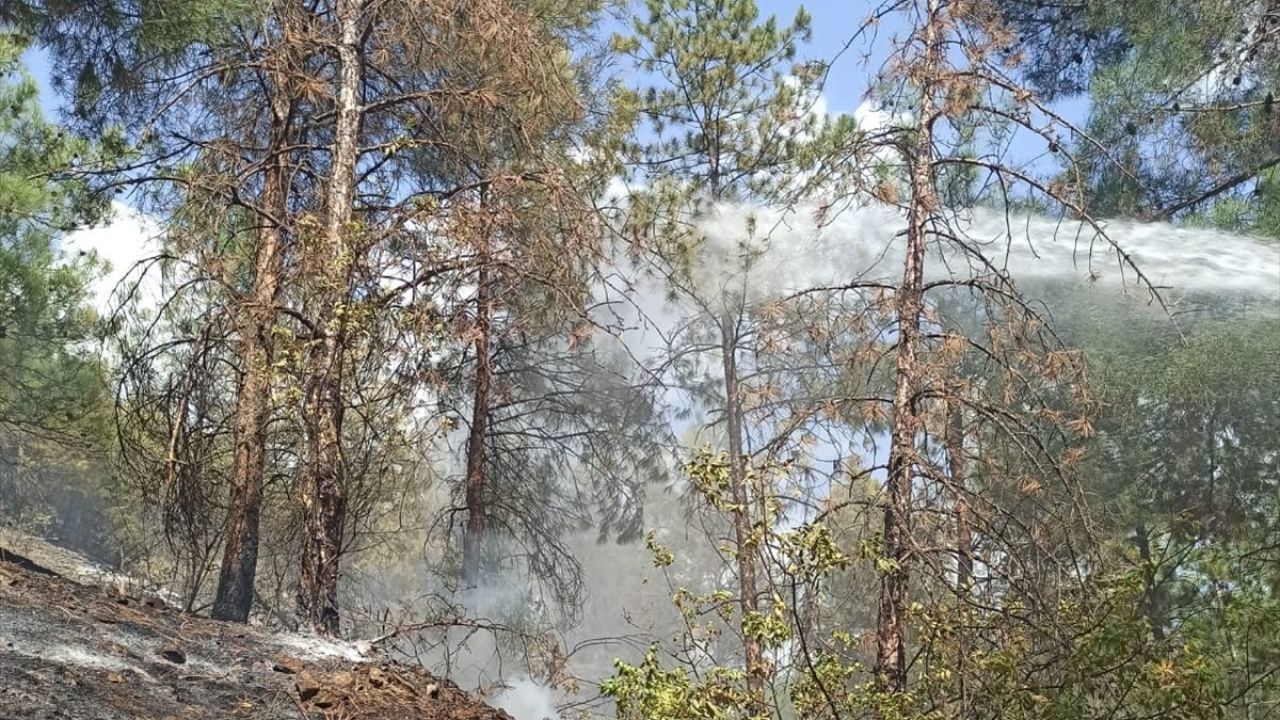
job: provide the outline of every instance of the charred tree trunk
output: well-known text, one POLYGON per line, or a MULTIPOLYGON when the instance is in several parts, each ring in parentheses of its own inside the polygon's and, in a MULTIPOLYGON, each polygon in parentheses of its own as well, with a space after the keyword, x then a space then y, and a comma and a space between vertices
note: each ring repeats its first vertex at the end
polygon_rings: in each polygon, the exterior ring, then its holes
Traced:
POLYGON ((747 690, 750 698, 752 717, 766 715, 764 684, 767 678, 767 671, 759 640, 747 632, 745 618, 758 614, 758 606, 755 553, 751 513, 752 494, 748 484, 748 477, 742 439, 743 434, 736 356, 738 337, 734 320, 727 311, 721 318, 722 355, 725 390, 726 427, 729 448, 730 480, 734 508, 732 513, 738 571, 747 690))
POLYGON ((233 471, 223 555, 216 594, 210 615, 217 620, 247 622, 253 601, 259 545, 259 531, 265 467, 266 432, 271 408, 270 398, 273 373, 273 329, 283 270, 284 248, 284 218, 287 212, 290 170, 287 149, 291 140, 294 104, 282 82, 276 85, 271 103, 271 124, 266 151, 253 285, 238 311, 239 353, 242 365, 233 420, 234 446, 233 471))
POLYGON ((883 555, 888 564, 882 574, 877 617, 875 679, 881 690, 898 693, 907 687, 906 637, 907 631, 906 615, 910 576, 912 487, 916 472, 916 439, 921 427, 921 409, 916 405, 924 371, 921 360, 925 249, 937 200, 933 185, 933 125, 938 115, 934 94, 936 78, 942 63, 941 40, 944 20, 939 0, 929 0, 927 16, 920 31, 924 55, 913 69, 920 89, 920 124, 909 156, 911 192, 908 213, 903 278, 894 296, 898 335, 883 539, 883 555))
POLYGON ((350 281, 355 251, 352 226, 361 111, 359 94, 362 72, 360 49, 360 22, 364 0, 339 0, 336 13, 339 26, 337 108, 322 250, 318 309, 327 315, 317 326, 323 333, 312 354, 303 407, 306 446, 300 491, 304 528, 299 594, 300 621, 324 635, 336 634, 340 625, 337 592, 347 502, 345 468, 342 450, 343 397, 343 368, 349 312, 344 311, 350 301, 350 281))
POLYGON ((481 581, 482 559, 488 522, 486 478, 484 465, 485 455, 485 442, 489 427, 490 397, 493 369, 490 343, 491 337, 492 305, 489 273, 482 267, 477 280, 475 340, 476 365, 471 422, 467 445, 465 480, 465 502, 468 515, 463 541, 462 577, 465 587, 478 587, 481 581))
POLYGON ((915 474, 915 443, 920 423, 915 405, 917 392, 922 294, 920 266, 923 262, 924 242, 924 227, 913 218, 908 237, 908 254, 903 285, 898 289, 897 308, 899 327, 897 362, 888 470, 887 495, 883 523, 883 556, 888 562, 882 573, 877 620, 875 677, 882 690, 903 691, 906 686, 905 636, 911 542, 911 520, 912 486, 915 474))

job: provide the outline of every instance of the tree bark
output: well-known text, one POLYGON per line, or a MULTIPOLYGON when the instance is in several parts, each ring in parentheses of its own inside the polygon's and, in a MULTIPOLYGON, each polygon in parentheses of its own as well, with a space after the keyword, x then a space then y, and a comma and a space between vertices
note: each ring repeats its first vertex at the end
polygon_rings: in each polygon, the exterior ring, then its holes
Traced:
POLYGON ((1143 607, 1143 613, 1151 627, 1153 638, 1157 641, 1165 640, 1164 619, 1158 592, 1156 569, 1150 547, 1150 532, 1144 523, 1140 523, 1135 527, 1134 540, 1142 566, 1144 588, 1143 607))
POLYGON ((347 502, 345 468, 342 450, 343 396, 343 370, 350 299, 350 279, 356 247, 351 237, 361 111, 359 94, 362 72, 360 49, 360 24, 364 0, 337 0, 337 19, 339 26, 336 125, 332 149, 322 261, 318 309, 327 316, 317 326, 323 333, 312 354, 304 401, 305 458, 300 489, 304 528, 299 594, 300 621, 324 635, 337 634, 340 625, 337 592, 347 502))
MULTIPOLYGON (((944 439, 948 461, 948 472, 955 504, 957 570, 956 575, 956 592, 962 608, 971 591, 970 585, 973 572, 972 518, 966 489, 967 464, 965 454, 965 430, 963 420, 963 405, 958 397, 959 390, 955 389, 948 398, 947 421, 944 439)), ((962 625, 957 628, 957 686, 960 702, 960 717, 969 718, 970 701, 966 679, 967 657, 969 650, 968 628, 962 625)))
POLYGON ((291 140, 294 104, 282 79, 277 78, 271 101, 271 123, 266 152, 253 285, 238 312, 239 355, 243 364, 233 419, 234 449, 233 471, 223 555, 215 598, 211 612, 213 618, 226 621, 247 622, 252 605, 259 546, 259 529, 264 480, 266 435, 270 411, 274 343, 271 337, 281 285, 285 242, 281 225, 287 212, 290 170, 287 148, 291 140))
POLYGON ((972 519, 966 489, 967 460, 964 454, 965 432, 963 421, 962 404, 957 398, 948 401, 948 414, 945 438, 948 461, 948 474, 953 485, 955 508, 957 567, 956 587, 958 592, 967 593, 972 578, 973 564, 972 519))
POLYGON ((933 126, 937 114, 934 85, 942 60, 941 44, 943 19, 939 0, 930 0, 921 31, 925 53, 914 69, 921 92, 920 123, 909 160, 911 189, 902 280, 894 298, 898 327, 895 385, 893 398, 887 485, 887 500, 884 512, 883 557, 888 562, 882 573, 877 617, 875 679, 881 691, 902 693, 907 687, 906 638, 906 614, 910 578, 912 489, 916 465, 916 439, 922 422, 916 403, 923 372, 921 361, 924 264, 931 217, 938 204, 933 185, 933 126))
POLYGON ((467 462, 465 478, 465 500, 468 513, 463 542, 462 577, 465 587, 478 587, 481 581, 482 558, 488 521, 485 467, 485 444, 490 418, 490 396, 492 381, 492 360, 490 342, 492 315, 490 279, 487 271, 482 266, 477 279, 475 340, 476 368, 474 386, 472 415, 467 446, 467 462))
POLYGON ((747 632, 745 621, 748 616, 759 614, 758 606, 755 555, 751 513, 752 494, 748 484, 746 462, 742 444, 742 421, 736 362, 736 354, 738 339, 734 320, 727 310, 721 317, 722 356, 726 405, 726 427, 729 448, 730 482, 734 508, 732 515, 734 528, 741 608, 744 624, 742 628, 747 689, 751 705, 750 712, 754 718, 767 714, 764 686, 768 673, 759 641, 747 632))

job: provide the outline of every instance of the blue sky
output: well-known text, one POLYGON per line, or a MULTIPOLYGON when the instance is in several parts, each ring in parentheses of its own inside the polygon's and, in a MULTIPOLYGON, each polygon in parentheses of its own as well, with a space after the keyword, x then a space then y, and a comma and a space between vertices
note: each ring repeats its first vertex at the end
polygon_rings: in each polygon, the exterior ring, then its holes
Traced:
MULTIPOLYGON (((839 54, 858 25, 877 3, 860 0, 816 0, 803 3, 803 7, 813 16, 813 39, 805 51, 806 57, 829 60, 839 54)), ((868 86, 868 78, 875 72, 875 66, 862 67, 861 53, 868 48, 864 44, 851 48, 833 64, 825 91, 829 109, 833 112, 851 113, 858 107, 868 86)), ((785 20, 791 19, 802 4, 793 0, 760 0, 761 15, 774 14, 785 20)), ((891 21, 881 28, 885 37, 901 29, 899 24, 891 21)), ((876 47, 876 55, 882 58, 886 51, 884 47, 876 47)))
POLYGON ((24 59, 27 69, 39 82, 41 103, 46 113, 51 116, 55 116, 55 110, 59 105, 50 87, 49 78, 48 57, 42 49, 31 49, 25 54, 24 59))

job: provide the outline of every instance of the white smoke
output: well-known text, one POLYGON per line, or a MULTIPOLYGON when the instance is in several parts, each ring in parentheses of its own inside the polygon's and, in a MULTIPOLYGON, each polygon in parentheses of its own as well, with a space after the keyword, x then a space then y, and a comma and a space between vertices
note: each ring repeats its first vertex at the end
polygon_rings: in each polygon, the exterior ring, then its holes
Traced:
MULTIPOLYGON (((1214 230, 1130 221, 1109 221, 1097 228, 1084 221, 975 209, 958 212, 950 229, 971 248, 966 254, 953 243, 935 243, 925 272, 932 278, 1001 272, 1022 283, 1038 281, 1091 282, 1143 290, 1139 270, 1152 285, 1167 291, 1242 294, 1280 299, 1280 248, 1256 239, 1214 230), (991 266, 974 262, 979 252, 991 266), (1128 255, 1133 264, 1121 259, 1118 251, 1128 255)), ((759 303, 805 289, 871 281, 895 282, 901 272, 901 237, 906 221, 899 210, 878 204, 851 208, 828 219, 815 206, 790 209, 723 204, 715 208, 699 225, 706 240, 696 280, 710 295, 727 294, 759 303)))
POLYGON ((155 307, 161 300, 163 292, 158 272, 144 273, 137 263, 155 255, 159 250, 159 227, 154 219, 122 203, 113 202, 110 215, 104 224, 78 230, 69 234, 63 242, 66 251, 73 253, 80 251, 95 253, 99 259, 107 264, 106 272, 94 281, 90 288, 95 308, 102 316, 110 315, 132 291, 132 284, 141 283, 131 301, 136 305, 148 308, 155 307))
MULTIPOLYGON (((597 320, 616 329, 596 347, 621 347, 633 362, 646 366, 661 363, 670 351, 670 340, 696 316, 734 308, 740 304, 762 305, 808 290, 867 284, 897 285, 901 276, 905 217, 899 209, 877 203, 864 203, 829 216, 818 206, 776 207, 721 202, 695 221, 701 238, 690 266, 693 277, 672 282, 661 261, 635 263, 627 256, 616 258, 617 279, 598 290, 602 312, 597 320)), ((1127 293, 1145 302, 1153 286, 1170 306, 1187 294, 1242 297, 1280 310, 1280 249, 1264 240, 1214 230, 1129 221, 1108 221, 1095 226, 1083 221, 982 209, 955 211, 947 229, 963 242, 931 241, 925 271, 930 281, 1002 274, 1017 282, 1033 300, 1041 285, 1088 287, 1112 297, 1127 293)), ((678 395, 668 393, 667 401, 680 402, 678 395)))
POLYGON ((508 688, 495 698, 494 706, 508 713, 516 720, 561 720, 555 705, 553 690, 527 677, 522 677, 509 684, 508 688))

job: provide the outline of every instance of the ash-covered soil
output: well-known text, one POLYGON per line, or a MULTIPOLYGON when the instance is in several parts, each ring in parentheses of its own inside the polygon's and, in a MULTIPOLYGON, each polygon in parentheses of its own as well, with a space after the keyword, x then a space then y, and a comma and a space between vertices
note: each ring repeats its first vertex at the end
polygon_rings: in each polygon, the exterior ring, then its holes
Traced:
POLYGON ((275 634, 259 628, 177 613, 156 596, 134 596, 117 589, 74 582, 18 551, 0 549, 0 720, 99 720, 277 718, 320 720, 409 720, 510 720, 508 715, 474 700, 447 681, 434 678, 422 669, 392 662, 357 644, 331 642, 312 637, 275 634))

